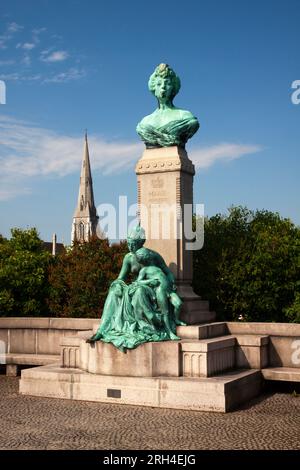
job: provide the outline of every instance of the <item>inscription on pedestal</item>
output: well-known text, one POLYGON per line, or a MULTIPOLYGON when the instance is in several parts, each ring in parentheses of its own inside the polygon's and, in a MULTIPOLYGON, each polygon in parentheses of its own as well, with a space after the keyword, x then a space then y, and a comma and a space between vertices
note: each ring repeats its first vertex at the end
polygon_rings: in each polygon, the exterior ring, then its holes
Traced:
POLYGON ((117 389, 107 389, 107 397, 114 398, 121 398, 121 390, 117 389))

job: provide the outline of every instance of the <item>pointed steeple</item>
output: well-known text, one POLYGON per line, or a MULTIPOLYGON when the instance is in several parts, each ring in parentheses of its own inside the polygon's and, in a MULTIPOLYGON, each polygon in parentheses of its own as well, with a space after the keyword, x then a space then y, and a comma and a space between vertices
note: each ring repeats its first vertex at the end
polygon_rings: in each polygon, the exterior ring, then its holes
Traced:
POLYGON ((84 149, 81 171, 77 206, 74 213, 72 231, 72 243, 75 241, 88 241, 91 237, 96 235, 96 230, 98 222, 98 218, 94 200, 93 187, 90 163, 89 150, 88 145, 87 132, 85 132, 84 149))

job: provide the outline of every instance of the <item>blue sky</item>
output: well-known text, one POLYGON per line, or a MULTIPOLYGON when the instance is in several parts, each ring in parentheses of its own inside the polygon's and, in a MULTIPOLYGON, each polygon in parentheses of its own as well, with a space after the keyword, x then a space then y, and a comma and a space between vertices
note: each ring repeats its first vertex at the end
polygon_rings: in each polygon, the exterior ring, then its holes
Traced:
POLYGON ((194 189, 194 202, 205 204, 205 212, 209 215, 224 211, 232 204, 277 211, 300 225, 299 144, 300 106, 292 103, 292 82, 300 79, 299 45, 300 41, 300 0, 216 0, 175 2, 170 0, 145 2, 138 1, 54 0, 1 0, 0 12, 0 78, 6 82, 6 105, 0 104, 0 232, 8 237, 11 226, 37 227, 44 240, 50 240, 53 232, 57 233, 59 241, 70 242, 71 221, 77 198, 84 131, 88 129, 96 205, 103 203, 116 203, 119 195, 128 195, 129 203, 136 203, 136 181, 134 165, 144 149, 134 129, 141 118, 155 109, 155 100, 147 89, 148 77, 160 62, 168 62, 181 78, 182 87, 174 102, 177 106, 192 111, 199 119, 201 128, 186 147, 197 168, 194 189))

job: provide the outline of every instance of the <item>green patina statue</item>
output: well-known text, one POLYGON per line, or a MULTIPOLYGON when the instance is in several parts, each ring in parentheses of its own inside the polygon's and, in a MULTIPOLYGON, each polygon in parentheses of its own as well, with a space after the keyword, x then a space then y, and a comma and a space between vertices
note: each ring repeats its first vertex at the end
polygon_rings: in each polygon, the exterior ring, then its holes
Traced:
POLYGON ((184 148, 187 141, 195 134, 199 127, 199 123, 196 117, 189 111, 177 108, 173 104, 173 100, 180 88, 180 79, 170 67, 166 64, 159 64, 150 78, 148 84, 148 88, 156 97, 158 101, 158 107, 152 114, 145 116, 137 126, 137 132, 145 144, 147 148, 166 147, 176 145, 180 146, 184 148))
POLYGON ((92 343, 98 340, 113 344, 120 350, 132 349, 145 342, 181 339, 176 334, 176 325, 186 325, 179 318, 182 302, 176 291, 175 280, 174 276, 159 253, 144 247, 145 239, 145 231, 138 225, 131 232, 127 240, 129 251, 124 257, 123 264, 118 279, 111 284, 103 310, 101 323, 97 331, 87 342, 92 343), (128 285, 125 281, 130 273, 136 277, 135 281, 128 285))

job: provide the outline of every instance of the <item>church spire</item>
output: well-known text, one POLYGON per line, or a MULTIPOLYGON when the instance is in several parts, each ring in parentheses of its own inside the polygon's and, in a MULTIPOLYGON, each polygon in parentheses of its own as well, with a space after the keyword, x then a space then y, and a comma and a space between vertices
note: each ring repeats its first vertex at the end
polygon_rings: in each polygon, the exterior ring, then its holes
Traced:
POLYGON ((98 218, 94 201, 93 187, 90 162, 87 133, 87 130, 85 134, 83 158, 82 162, 77 206, 74 213, 72 231, 72 243, 75 241, 88 241, 91 237, 96 235, 96 230, 98 222, 98 218))

